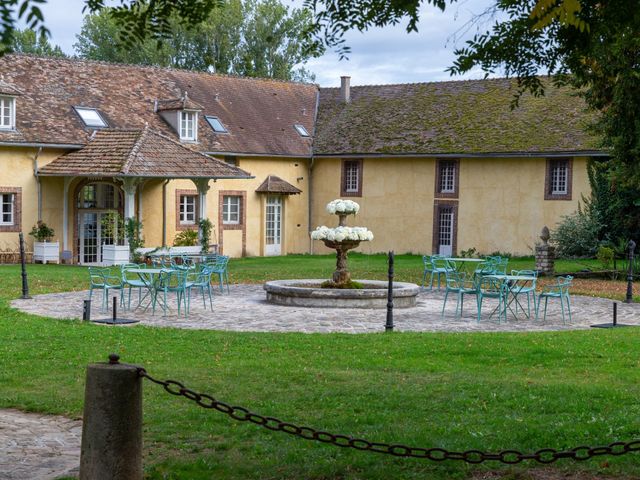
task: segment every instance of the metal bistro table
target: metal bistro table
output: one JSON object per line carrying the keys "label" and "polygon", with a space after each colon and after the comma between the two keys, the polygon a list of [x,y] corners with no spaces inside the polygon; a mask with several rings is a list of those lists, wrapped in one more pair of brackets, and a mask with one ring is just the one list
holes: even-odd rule
{"label": "metal bistro table", "polygon": [[[518,306],[522,311],[528,320],[530,317],[530,307],[528,303],[528,309],[525,309],[518,299],[518,295],[526,288],[532,284],[536,280],[536,276],[517,275],[489,274],[491,275],[484,275],[485,278],[493,278],[504,282],[507,288],[507,299],[506,306],[517,319]],[[515,312],[511,306],[515,301]],[[534,310],[535,308],[535,295],[534,297]]]}
{"label": "metal bistro table", "polygon": [[457,272],[474,273],[468,270],[473,268],[474,272],[477,266],[481,263],[485,262],[485,259],[471,258],[445,258],[446,261],[451,263]]}
{"label": "metal bistro table", "polygon": [[[149,301],[144,308],[144,313],[152,305],[155,297],[158,284],[159,277],[161,273],[170,272],[172,269],[164,268],[131,268],[126,271],[137,274],[146,287],[147,291],[140,301],[136,309],[143,307],[143,303],[148,296]],[[164,305],[164,309],[166,310],[168,306]],[[160,299],[161,303],[163,301],[161,297]]]}

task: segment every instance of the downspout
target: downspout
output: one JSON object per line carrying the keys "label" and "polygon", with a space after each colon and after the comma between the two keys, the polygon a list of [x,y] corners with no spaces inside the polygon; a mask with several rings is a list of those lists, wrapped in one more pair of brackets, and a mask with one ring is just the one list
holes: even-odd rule
{"label": "downspout", "polygon": [[308,223],[309,245],[309,253],[313,255],[313,241],[310,234],[313,228],[312,206],[313,204],[313,182],[314,152],[314,146],[313,142],[315,141],[317,121],[320,97],[319,90],[319,86],[316,95],[316,102],[314,114],[313,131],[312,137],[311,156],[309,164],[308,182],[309,186],[308,203]]}
{"label": "downspout", "polygon": [[169,182],[169,179],[166,179],[162,185],[162,247],[165,248],[167,244],[167,225],[166,218],[167,214],[166,209],[167,211],[166,194],[166,187]]}
{"label": "downspout", "polygon": [[42,221],[42,201],[41,184],[39,176],[38,157],[42,150],[42,147],[39,147],[35,154],[33,158],[33,163],[34,175],[36,179],[37,197],[37,215],[38,221]]}

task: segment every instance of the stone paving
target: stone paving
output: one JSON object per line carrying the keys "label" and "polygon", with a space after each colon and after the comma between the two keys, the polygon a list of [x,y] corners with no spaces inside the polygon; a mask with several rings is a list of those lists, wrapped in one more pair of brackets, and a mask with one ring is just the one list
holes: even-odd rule
{"label": "stone paving", "polygon": [[15,410],[0,410],[0,480],[47,480],[65,476],[74,476],[78,474],[81,434],[81,422],[63,417],[20,412]]}
{"label": "stone paving", "polygon": [[[160,309],[152,316],[150,307],[146,312],[141,308],[118,312],[121,317],[139,320],[138,325],[192,329],[206,329],[261,332],[350,333],[384,332],[386,309],[310,308],[273,305],[266,302],[265,293],[261,285],[232,285],[230,294],[215,294],[213,301],[213,311],[203,308],[202,298],[193,296],[189,317],[177,316],[175,297],[169,298],[170,311],[165,317]],[[488,317],[497,304],[495,300],[486,299],[483,305],[482,321],[476,322],[475,298],[465,299],[465,309],[461,318],[455,318],[455,298],[449,298],[444,317],[441,313],[444,295],[437,291],[426,291],[420,294],[416,308],[394,309],[394,322],[396,331],[437,332],[464,332],[481,331],[488,332],[569,330],[589,328],[593,323],[610,323],[612,319],[612,300],[572,295],[572,322],[563,325],[559,300],[550,298],[546,321],[532,319],[525,318],[521,309],[517,317],[510,311],[507,321],[499,322],[497,316]],[[83,302],[88,296],[88,291],[37,295],[31,300],[13,300],[12,306],[26,312],[57,318],[81,318]],[[640,325],[640,304],[630,304],[618,303],[618,323]],[[95,292],[91,315],[93,320],[110,318],[109,314],[100,311],[101,292]],[[133,294],[132,305],[137,296]]]}
{"label": "stone paving", "polygon": [[[203,309],[202,298],[194,297],[189,317],[177,317],[175,296],[169,299],[171,310],[165,317],[160,309],[153,315],[142,308],[118,312],[120,316],[140,321],[125,328],[134,328],[138,325],[192,329],[210,329],[235,331],[328,333],[333,332],[356,333],[383,332],[387,309],[315,309],[268,305],[261,285],[233,285],[230,294],[215,293],[213,312]],[[466,301],[464,313],[461,318],[455,318],[455,298],[449,301],[443,317],[441,313],[444,294],[437,291],[420,292],[416,308],[394,310],[395,330],[400,331],[433,332],[515,332],[584,329],[595,323],[610,323],[612,319],[612,300],[572,295],[572,321],[566,325],[562,323],[558,300],[550,300],[546,321],[525,318],[521,310],[517,318],[510,312],[506,322],[499,323],[496,316],[488,317],[497,304],[490,299],[483,307],[483,317],[480,323],[476,321],[475,297]],[[70,475],[77,474],[79,459],[81,423],[64,418],[31,414],[10,410],[0,411],[0,480],[53,479],[65,474]],[[12,306],[26,312],[56,318],[80,319],[82,315],[83,300],[88,299],[88,291],[37,295],[31,300],[13,300]],[[640,326],[640,304],[618,303],[618,322]],[[111,317],[100,310],[101,294],[96,293],[91,313],[92,319],[106,319]]]}

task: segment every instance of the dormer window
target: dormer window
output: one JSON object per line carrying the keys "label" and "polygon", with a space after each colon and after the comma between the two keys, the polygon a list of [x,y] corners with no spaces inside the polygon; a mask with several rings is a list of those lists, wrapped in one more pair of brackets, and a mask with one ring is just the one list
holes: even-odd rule
{"label": "dormer window", "polygon": [[74,107],[76,112],[80,117],[84,123],[86,127],[91,127],[104,128],[108,126],[107,122],[105,120],[96,108],[80,107]]}
{"label": "dormer window", "polygon": [[228,131],[227,130],[218,117],[214,116],[205,116],[205,118],[215,133],[228,133]]}
{"label": "dormer window", "polygon": [[0,96],[0,129],[7,130],[11,130],[15,128],[15,98],[7,96]]}
{"label": "dormer window", "polygon": [[180,140],[197,141],[197,112],[184,110],[179,112],[179,124]]}
{"label": "dormer window", "polygon": [[294,127],[298,133],[301,137],[308,137],[310,136],[308,132],[304,126],[300,124],[295,124]]}

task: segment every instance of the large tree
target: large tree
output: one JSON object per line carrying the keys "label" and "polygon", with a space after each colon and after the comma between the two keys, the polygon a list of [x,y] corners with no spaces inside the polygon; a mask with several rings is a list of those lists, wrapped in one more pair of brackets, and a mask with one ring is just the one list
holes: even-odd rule
{"label": "large tree", "polygon": [[246,76],[259,76],[290,80],[309,80],[313,77],[301,66],[315,53],[307,50],[298,32],[307,29],[311,21],[310,11],[295,8],[291,11],[278,0],[226,0],[213,9],[205,20],[194,26],[188,26],[174,17],[169,20],[170,34],[160,42],[152,38],[146,38],[133,49],[123,43],[114,43],[121,33],[121,26],[114,9],[106,9],[97,14],[87,15],[75,46],[78,56],[89,59],[174,67],[196,70],[221,72]]}
{"label": "large tree", "polygon": [[32,54],[41,56],[64,57],[66,56],[62,50],[58,45],[52,45],[46,35],[38,34],[33,29],[15,30],[10,48],[11,52]]}

